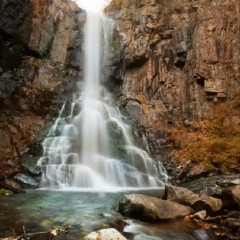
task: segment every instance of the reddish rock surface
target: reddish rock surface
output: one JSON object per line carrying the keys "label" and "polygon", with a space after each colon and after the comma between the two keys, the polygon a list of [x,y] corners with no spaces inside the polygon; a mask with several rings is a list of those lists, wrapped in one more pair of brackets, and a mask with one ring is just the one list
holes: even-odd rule
{"label": "reddish rock surface", "polygon": [[[199,163],[207,175],[212,172],[219,174],[234,172],[240,169],[238,158],[240,129],[239,108],[240,69],[239,64],[240,60],[239,5],[239,0],[220,2],[216,0],[211,1],[203,0],[198,1],[176,0],[166,1],[160,0],[142,1],[114,0],[105,10],[108,16],[116,20],[115,33],[112,43],[113,53],[110,57],[114,56],[115,68],[112,74],[111,83],[118,97],[118,103],[132,118],[136,119],[146,130],[147,135],[154,148],[153,154],[159,153],[163,156],[163,151],[159,150],[162,139],[167,139],[167,145],[175,150],[169,158],[177,171],[173,170],[174,173],[182,178],[194,178],[194,173],[201,174],[193,168],[189,176],[189,170]],[[116,65],[116,56],[120,58]],[[191,163],[186,167],[186,161]],[[119,41],[121,48],[116,44]],[[177,169],[179,166],[182,170]]]}

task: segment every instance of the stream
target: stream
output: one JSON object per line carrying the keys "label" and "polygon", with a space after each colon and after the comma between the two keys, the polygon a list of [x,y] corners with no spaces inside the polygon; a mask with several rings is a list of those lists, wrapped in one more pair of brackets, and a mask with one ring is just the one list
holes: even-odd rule
{"label": "stream", "polygon": [[[8,196],[0,196],[1,205],[0,206],[0,238],[13,236],[13,229],[17,235],[23,235],[23,226],[26,233],[31,233],[45,231],[49,231],[55,229],[63,229],[71,224],[71,230],[68,234],[67,239],[79,239],[91,232],[97,230],[111,227],[115,228],[123,234],[127,239],[146,240],[197,240],[194,234],[196,227],[193,223],[177,220],[173,222],[163,223],[157,223],[151,224],[123,217],[118,211],[118,203],[123,195],[130,193],[126,191],[116,192],[99,192],[95,191],[91,192],[67,191],[37,190],[27,190],[27,194],[20,194]],[[141,191],[141,193],[155,195],[159,195],[158,191],[149,191]]]}

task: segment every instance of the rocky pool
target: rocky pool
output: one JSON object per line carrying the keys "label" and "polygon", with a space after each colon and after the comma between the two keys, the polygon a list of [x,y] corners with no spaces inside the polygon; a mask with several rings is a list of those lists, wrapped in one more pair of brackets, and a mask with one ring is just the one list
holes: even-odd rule
{"label": "rocky pool", "polygon": [[[27,190],[27,194],[20,194],[8,196],[0,196],[1,203],[0,208],[0,238],[12,236],[14,231],[16,235],[22,235],[24,232],[29,233],[47,231],[55,229],[65,230],[69,225],[71,229],[68,233],[68,239],[79,239],[92,231],[104,228],[113,227],[122,233],[127,239],[146,240],[153,240],[157,239],[162,240],[193,240],[198,239],[195,234],[197,228],[194,224],[180,220],[175,221],[171,223],[157,223],[151,224],[123,217],[118,212],[118,202],[122,196],[129,193],[125,191],[117,192],[99,192],[61,191],[39,190]],[[155,196],[159,194],[155,190]]]}

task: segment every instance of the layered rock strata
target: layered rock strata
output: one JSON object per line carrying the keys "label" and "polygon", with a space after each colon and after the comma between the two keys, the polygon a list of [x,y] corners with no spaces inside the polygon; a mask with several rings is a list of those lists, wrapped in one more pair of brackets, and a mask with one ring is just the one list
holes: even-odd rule
{"label": "layered rock strata", "polygon": [[[136,119],[146,128],[149,138],[155,141],[155,150],[161,146],[164,139],[175,130],[186,128],[181,135],[180,139],[176,140],[176,134],[172,136],[175,146],[182,148],[188,136],[188,127],[192,125],[192,121],[204,121],[206,116],[215,112],[215,108],[218,103],[227,101],[237,95],[236,89],[240,87],[240,32],[239,1],[235,0],[231,1],[204,0],[196,1],[183,0],[185,1],[172,0],[168,1],[158,0],[120,1],[114,0],[105,10],[107,15],[116,21],[111,47],[113,54],[109,55],[113,60],[112,75],[109,81],[117,93],[119,105],[124,108],[131,117]],[[238,110],[229,117],[229,121],[236,125],[240,122]],[[237,156],[235,156],[235,164],[237,164]],[[121,47],[117,46],[118,41]],[[118,56],[118,62],[115,61]]]}

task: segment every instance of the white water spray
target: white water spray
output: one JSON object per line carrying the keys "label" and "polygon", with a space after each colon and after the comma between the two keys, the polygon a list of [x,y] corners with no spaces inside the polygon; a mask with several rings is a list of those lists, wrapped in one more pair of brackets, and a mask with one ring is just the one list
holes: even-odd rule
{"label": "white water spray", "polygon": [[[100,15],[96,12],[88,12],[85,30],[85,63],[83,91],[74,95],[70,116],[62,117],[63,108],[55,124],[50,131],[49,136],[43,141],[44,155],[38,162],[38,165],[43,166],[44,172],[41,183],[42,187],[51,187],[91,189],[105,190],[113,188],[162,188],[166,179],[166,175],[161,164],[153,161],[144,150],[140,149],[133,145],[131,136],[128,130],[129,126],[124,123],[118,109],[114,106],[110,94],[100,85],[101,37],[101,22]],[[62,129],[60,135],[58,132],[61,127]]]}

